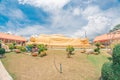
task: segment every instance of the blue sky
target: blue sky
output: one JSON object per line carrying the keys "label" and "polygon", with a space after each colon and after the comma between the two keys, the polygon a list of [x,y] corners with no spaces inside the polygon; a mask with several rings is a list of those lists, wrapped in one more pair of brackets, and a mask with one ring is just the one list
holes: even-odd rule
{"label": "blue sky", "polygon": [[88,37],[92,40],[95,36],[100,35],[106,33],[115,26],[115,25],[120,24],[120,13],[119,15],[120,9],[120,0],[0,0],[0,32],[10,32],[17,35],[21,35],[27,37],[27,38],[31,36],[31,35],[48,34],[63,34],[67,36],[74,37],[84,37],[84,33],[86,32]]}

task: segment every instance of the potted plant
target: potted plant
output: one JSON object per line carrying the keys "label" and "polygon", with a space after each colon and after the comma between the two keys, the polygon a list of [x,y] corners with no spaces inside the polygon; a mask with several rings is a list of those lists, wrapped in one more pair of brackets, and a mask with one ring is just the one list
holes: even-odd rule
{"label": "potted plant", "polygon": [[33,54],[31,55],[35,57],[39,55],[38,54],[37,52],[33,52],[35,53],[31,53]]}
{"label": "potted plant", "polygon": [[33,45],[32,50],[32,56],[38,56],[38,49],[36,45]]}
{"label": "potted plant", "polygon": [[18,49],[16,49],[15,51],[16,53],[20,53],[22,52]]}

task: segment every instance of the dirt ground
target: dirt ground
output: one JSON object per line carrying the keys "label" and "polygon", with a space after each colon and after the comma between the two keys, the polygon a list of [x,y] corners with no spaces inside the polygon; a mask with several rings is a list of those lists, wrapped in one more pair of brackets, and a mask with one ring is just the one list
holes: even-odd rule
{"label": "dirt ground", "polygon": [[[4,59],[3,60],[4,65],[8,71],[9,72],[14,75],[15,80],[98,80],[100,76],[100,71],[98,72],[95,66],[87,59],[87,55],[85,54],[80,53],[80,51],[79,50],[75,51],[75,55],[70,56],[73,58],[67,58],[67,54],[65,50],[48,50],[47,55],[47,56],[40,58],[42,57],[35,57],[25,54],[19,53],[21,54],[10,53],[6,54],[6,58]],[[57,70],[60,70],[60,64],[62,64],[62,73],[61,73]]]}

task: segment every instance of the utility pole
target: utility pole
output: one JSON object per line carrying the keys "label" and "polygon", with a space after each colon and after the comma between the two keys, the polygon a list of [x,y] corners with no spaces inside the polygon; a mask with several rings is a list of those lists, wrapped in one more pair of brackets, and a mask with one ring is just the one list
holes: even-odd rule
{"label": "utility pole", "polygon": [[87,38],[86,31],[85,32],[85,38]]}

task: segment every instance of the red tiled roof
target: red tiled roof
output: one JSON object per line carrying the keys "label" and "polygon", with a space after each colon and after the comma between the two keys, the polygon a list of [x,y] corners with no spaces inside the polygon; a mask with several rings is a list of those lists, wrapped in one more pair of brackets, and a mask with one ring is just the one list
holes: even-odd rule
{"label": "red tiled roof", "polygon": [[112,39],[120,39],[120,34],[104,34],[100,36],[97,36],[94,40],[94,42],[101,41],[106,41]]}
{"label": "red tiled roof", "polygon": [[1,33],[0,31],[0,38],[5,39],[13,40],[22,41],[26,41],[26,38],[19,36],[14,35],[5,33]]}

